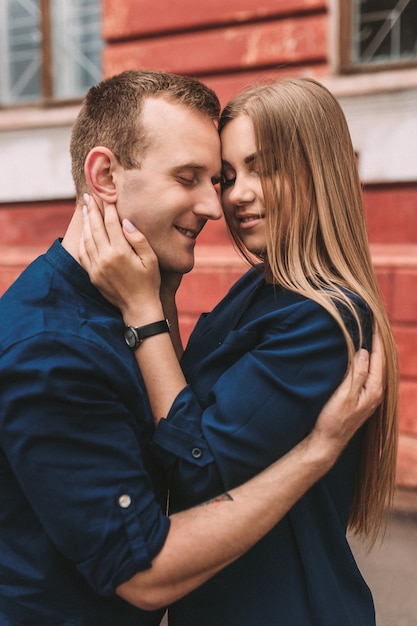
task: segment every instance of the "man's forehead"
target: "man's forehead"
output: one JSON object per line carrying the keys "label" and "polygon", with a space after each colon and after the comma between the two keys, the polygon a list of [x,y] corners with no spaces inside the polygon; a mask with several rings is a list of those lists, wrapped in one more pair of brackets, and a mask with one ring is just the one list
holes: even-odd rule
{"label": "man's forehead", "polygon": [[147,129],[157,132],[169,125],[173,131],[186,132],[187,128],[196,127],[204,128],[206,132],[212,133],[214,137],[217,136],[217,129],[216,122],[204,112],[194,109],[184,104],[167,99],[163,97],[148,97],[143,101],[142,112],[142,122]]}
{"label": "man's forehead", "polygon": [[221,165],[220,150],[212,149],[201,150],[197,145],[191,144],[188,150],[185,145],[181,149],[170,154],[166,163],[170,162],[170,168],[172,172],[191,171],[196,173],[207,174],[211,177],[219,176],[221,169]]}
{"label": "man's forehead", "polygon": [[147,98],[144,104],[142,121],[148,145],[147,150],[148,157],[152,152],[160,152],[165,160],[171,162],[171,166],[211,171],[220,169],[220,141],[216,127],[211,118],[182,104],[170,102],[162,98]]}

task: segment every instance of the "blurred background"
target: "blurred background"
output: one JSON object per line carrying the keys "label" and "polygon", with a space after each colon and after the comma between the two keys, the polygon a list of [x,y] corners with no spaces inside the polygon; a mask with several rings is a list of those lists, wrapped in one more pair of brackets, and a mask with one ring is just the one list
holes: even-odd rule
{"label": "blurred background", "polygon": [[[406,519],[412,521],[404,525],[404,504],[395,520],[395,532],[413,538],[414,505],[417,480],[417,0],[206,0],[200,3],[189,0],[0,0],[0,295],[34,257],[46,250],[54,239],[63,235],[74,208],[74,190],[70,172],[69,145],[70,130],[85,91],[103,78],[129,68],[153,68],[196,76],[217,91],[223,105],[240,89],[285,75],[314,77],[330,88],[344,109],[358,157],[372,256],[398,347],[401,379],[400,402],[400,439],[397,477],[398,501],[406,502]],[[184,279],[178,298],[181,328],[185,342],[200,312],[209,310],[246,268],[231,246],[223,222],[208,224],[197,245],[195,270]],[[397,617],[383,623],[392,626],[411,623]]]}

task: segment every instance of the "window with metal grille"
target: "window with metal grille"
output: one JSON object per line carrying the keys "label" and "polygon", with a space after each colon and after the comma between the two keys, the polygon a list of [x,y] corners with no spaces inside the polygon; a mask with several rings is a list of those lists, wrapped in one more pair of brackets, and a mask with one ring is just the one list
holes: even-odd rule
{"label": "window with metal grille", "polygon": [[0,105],[8,105],[73,99],[81,97],[90,86],[102,79],[101,63],[102,40],[101,35],[101,0],[0,0]]}
{"label": "window with metal grille", "polygon": [[341,72],[354,72],[403,67],[417,65],[417,0],[340,0],[340,44]]}

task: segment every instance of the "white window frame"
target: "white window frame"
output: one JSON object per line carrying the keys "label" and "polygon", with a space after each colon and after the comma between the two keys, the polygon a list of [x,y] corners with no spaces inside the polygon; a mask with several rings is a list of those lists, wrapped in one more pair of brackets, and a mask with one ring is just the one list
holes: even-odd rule
{"label": "white window frame", "polygon": [[[402,13],[409,3],[417,0],[393,0],[393,6],[392,11],[383,11],[375,12],[371,17],[382,20],[382,25],[378,34],[382,37],[391,31],[396,44],[396,53],[393,49],[391,59],[371,58],[367,61],[359,57],[358,50],[360,33],[359,28],[360,22],[355,8],[361,0],[337,0],[337,9],[339,24],[338,30],[339,36],[338,40],[339,50],[338,54],[339,60],[339,74],[358,73],[356,74],[417,67],[417,42],[416,46],[416,55],[401,58],[400,51],[401,44],[399,30]],[[417,41],[417,22],[416,24],[416,43]]]}
{"label": "white window frame", "polygon": [[[100,34],[101,8],[101,0],[5,0],[1,0],[0,5],[0,105],[7,106],[41,103],[45,102],[80,99],[91,85],[100,81],[102,77],[101,62],[101,52],[103,45]],[[36,70],[40,75],[40,94],[19,95],[14,88],[20,78],[25,79],[25,71],[18,77],[12,75],[12,64],[13,60],[10,56],[10,24],[8,20],[8,6],[10,2],[18,2],[29,7],[37,4],[40,12],[39,23],[40,33],[38,47],[39,57],[32,53],[31,64],[37,64]],[[35,71],[29,64],[26,72]]]}

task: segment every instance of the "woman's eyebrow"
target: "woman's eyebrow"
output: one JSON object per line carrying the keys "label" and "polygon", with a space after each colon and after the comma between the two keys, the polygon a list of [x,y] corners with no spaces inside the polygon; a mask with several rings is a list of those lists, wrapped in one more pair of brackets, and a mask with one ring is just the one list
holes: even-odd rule
{"label": "woman's eyebrow", "polygon": [[[244,161],[245,165],[250,165],[254,163],[258,158],[258,153],[254,153],[244,158]],[[228,160],[222,159],[222,167],[232,167],[232,166]]]}
{"label": "woman's eyebrow", "polygon": [[[245,164],[249,164],[256,160],[258,156],[256,153],[254,153],[244,158],[244,162]],[[222,164],[225,165],[230,166],[230,164],[227,160],[223,159],[222,160]]]}
{"label": "woman's eyebrow", "polygon": [[247,164],[249,164],[256,160],[257,156],[257,155],[255,152],[244,159],[244,163]]}

